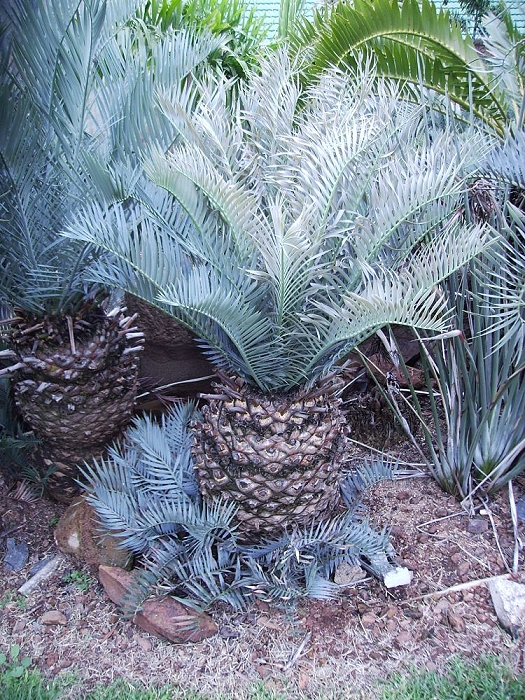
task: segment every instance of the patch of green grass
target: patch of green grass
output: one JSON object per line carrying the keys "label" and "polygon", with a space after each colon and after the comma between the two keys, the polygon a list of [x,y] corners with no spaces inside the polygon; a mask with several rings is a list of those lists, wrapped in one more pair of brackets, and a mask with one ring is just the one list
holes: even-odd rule
{"label": "patch of green grass", "polygon": [[[474,664],[457,659],[451,662],[443,674],[416,670],[407,674],[395,674],[379,686],[374,688],[369,696],[361,694],[361,698],[381,700],[525,700],[525,676],[516,677],[497,657],[489,656]],[[31,667],[31,660],[20,658],[20,649],[14,644],[7,654],[0,654],[0,700],[63,700],[68,689],[75,685],[75,679],[71,675],[59,677],[52,681],[43,678],[39,671]],[[108,686],[99,686],[82,696],[82,700],[212,700],[212,697],[170,686],[145,688],[139,683],[120,680]],[[287,695],[267,688],[260,682],[241,694],[244,700],[289,700]],[[354,696],[351,690],[343,691],[339,688],[333,688],[329,694],[330,698],[349,700]],[[213,700],[235,700],[241,696],[214,695]],[[323,695],[316,698],[323,700]]]}
{"label": "patch of green grass", "polygon": [[25,598],[21,595],[11,590],[7,590],[4,595],[0,600],[0,608],[5,608],[10,602],[15,602],[17,606],[21,609],[25,609],[27,606],[27,602]]}
{"label": "patch of green grass", "polygon": [[486,656],[475,664],[456,659],[449,664],[444,674],[426,671],[416,671],[408,675],[396,674],[389,678],[380,695],[380,700],[525,700],[525,676],[517,677],[494,656]]}
{"label": "patch of green grass", "polygon": [[[83,700],[211,700],[211,698],[192,691],[176,689],[171,686],[166,686],[162,688],[153,688],[145,689],[134,683],[123,681],[118,681],[108,687],[99,687],[87,694]],[[247,695],[242,695],[248,700],[287,700],[286,696],[276,693],[269,689],[265,688],[263,684],[256,684]],[[237,700],[229,696],[214,696],[214,700]]]}
{"label": "patch of green grass", "polygon": [[94,578],[87,573],[77,570],[73,570],[63,576],[64,583],[77,587],[80,591],[87,591],[95,582]]}
{"label": "patch of green grass", "polygon": [[[31,660],[22,659],[23,664],[15,660],[2,665],[1,661],[6,655],[0,655],[0,700],[62,700],[65,696],[66,691],[74,685],[75,681],[74,677],[60,677],[54,680],[45,679],[38,670],[30,668]],[[211,698],[188,690],[177,689],[172,686],[145,688],[139,684],[123,680],[119,680],[109,686],[99,686],[81,696],[83,700],[211,700]],[[245,700],[287,700],[286,696],[274,692],[265,688],[261,683],[254,687]],[[214,696],[214,700],[237,700],[228,696]]]}
{"label": "patch of green grass", "polygon": [[5,700],[59,700],[61,687],[55,682],[44,680],[39,671],[31,668],[32,660],[28,657],[20,657],[20,646],[14,643],[6,654],[0,652],[0,699]]}

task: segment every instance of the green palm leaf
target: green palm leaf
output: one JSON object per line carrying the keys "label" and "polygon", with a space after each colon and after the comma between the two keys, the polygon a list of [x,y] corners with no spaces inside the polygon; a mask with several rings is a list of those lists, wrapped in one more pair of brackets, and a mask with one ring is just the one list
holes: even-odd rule
{"label": "green palm leaf", "polygon": [[447,95],[468,113],[471,109],[490,128],[502,133],[508,116],[505,98],[497,88],[489,84],[484,66],[470,38],[463,36],[459,24],[452,20],[447,12],[437,9],[429,0],[404,0],[400,3],[387,0],[356,0],[352,3],[338,3],[334,8],[316,12],[311,23],[305,20],[302,28],[296,30],[294,41],[296,47],[310,44],[311,65],[308,73],[318,76],[331,65],[353,70],[364,56],[375,57],[378,75],[402,81],[408,86],[407,96],[419,97],[421,85],[442,95]]}

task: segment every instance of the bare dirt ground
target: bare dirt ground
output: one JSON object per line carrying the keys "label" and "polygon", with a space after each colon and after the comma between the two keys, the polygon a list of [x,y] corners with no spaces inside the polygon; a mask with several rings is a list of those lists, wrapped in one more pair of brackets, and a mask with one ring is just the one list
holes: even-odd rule
{"label": "bare dirt ground", "polygon": [[[472,660],[487,652],[499,655],[517,671],[525,672],[523,642],[515,641],[499,627],[487,588],[478,580],[507,573],[513,562],[514,540],[506,491],[472,518],[428,476],[384,483],[375,487],[367,496],[370,518],[377,527],[389,526],[399,562],[414,572],[411,585],[388,591],[379,581],[369,578],[348,588],[339,601],[306,601],[291,611],[280,611],[259,603],[242,612],[219,606],[211,612],[220,629],[217,635],[199,644],[175,645],[148,635],[120,616],[117,607],[106,599],[94,572],[85,565],[66,556],[56,573],[25,599],[17,593],[17,588],[31,577],[31,566],[57,551],[52,532],[65,507],[42,498],[31,504],[20,498],[0,475],[0,651],[17,642],[46,677],[74,671],[78,678],[68,697],[77,698],[95,685],[122,677],[133,683],[174,684],[213,696],[220,692],[231,698],[243,698],[245,688],[259,681],[291,698],[374,698],[373,681],[413,665],[438,670],[455,654]],[[29,545],[29,562],[19,572],[11,572],[1,566],[8,536]],[[62,624],[43,624],[43,614],[54,610],[63,613]],[[525,494],[525,479],[513,484],[516,500]],[[522,551],[516,580],[525,583]],[[458,584],[469,584],[461,590],[445,592]],[[525,538],[525,523],[521,523],[521,538]]]}

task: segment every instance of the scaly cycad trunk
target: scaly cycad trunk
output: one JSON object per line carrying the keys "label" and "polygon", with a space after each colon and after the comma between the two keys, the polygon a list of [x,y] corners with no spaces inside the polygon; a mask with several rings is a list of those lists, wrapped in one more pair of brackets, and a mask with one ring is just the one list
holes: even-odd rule
{"label": "scaly cycad trunk", "polygon": [[126,316],[119,308],[107,315],[98,305],[86,302],[76,314],[68,315],[37,317],[21,311],[12,322],[9,340],[11,347],[16,354],[19,365],[13,382],[16,404],[23,418],[41,440],[41,455],[46,471],[50,466],[52,472],[47,482],[48,491],[57,500],[68,503],[78,492],[78,465],[102,455],[108,443],[117,438],[130,420],[135,402],[138,377],[138,354],[142,346],[142,334],[131,327],[134,319]]}
{"label": "scaly cycad trunk", "polygon": [[218,497],[234,500],[238,506],[237,516],[243,534],[249,539],[254,535],[275,535],[296,525],[310,525],[332,516],[340,501],[339,482],[341,467],[340,453],[345,443],[345,423],[339,400],[334,394],[341,385],[333,378],[321,380],[311,389],[298,389],[292,392],[272,395],[259,392],[239,378],[222,377],[222,383],[216,385],[218,393],[207,397],[209,403],[202,408],[203,418],[193,428],[193,452],[197,477],[202,495],[209,500]]}

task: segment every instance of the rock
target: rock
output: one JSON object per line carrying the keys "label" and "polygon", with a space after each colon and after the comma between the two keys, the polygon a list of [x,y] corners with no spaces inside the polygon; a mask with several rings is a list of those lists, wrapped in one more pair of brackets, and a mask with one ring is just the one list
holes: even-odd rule
{"label": "rock", "polygon": [[489,527],[489,523],[485,520],[481,518],[475,518],[468,521],[467,528],[466,528],[468,533],[473,534],[481,534],[488,531]]}
{"label": "rock", "polygon": [[29,570],[29,575],[35,575],[50,563],[54,558],[55,554],[50,554],[45,557],[34,564],[33,564]]}
{"label": "rock", "polygon": [[17,620],[13,628],[13,634],[17,634],[23,631],[27,624],[26,620],[20,619],[21,620]]}
{"label": "rock", "polygon": [[399,566],[384,574],[384,584],[386,588],[391,588],[408,585],[411,583],[412,577],[412,572],[408,568]]}
{"label": "rock", "polygon": [[308,674],[304,673],[299,673],[298,680],[298,688],[301,692],[306,690],[308,686],[310,681],[310,677]]}
{"label": "rock", "polygon": [[50,626],[59,625],[63,626],[67,624],[67,618],[63,613],[58,610],[51,610],[44,613],[40,619],[40,624]]}
{"label": "rock", "polygon": [[144,652],[149,652],[152,650],[153,646],[151,641],[145,637],[137,636],[136,639],[137,644],[139,645]]}
{"label": "rock", "polygon": [[39,567],[32,577],[18,588],[18,593],[27,596],[33,591],[46,579],[54,573],[63,559],[62,554],[59,553],[51,558],[47,558],[43,565]]}
{"label": "rock", "polygon": [[217,626],[209,615],[191,610],[172,598],[167,597],[159,600],[149,600],[144,603],[141,611],[137,613],[134,619],[137,626],[153,635],[165,638],[175,643],[198,642],[217,634]]}
{"label": "rock", "polygon": [[101,533],[96,514],[94,510],[82,496],[73,501],[62,516],[55,530],[55,540],[58,547],[63,553],[70,554],[92,566],[97,567],[105,565],[127,568],[131,565],[131,554],[126,550],[118,547],[118,539],[112,535]]}
{"label": "rock", "polygon": [[336,570],[334,576],[334,582],[342,587],[350,586],[367,576],[359,565],[351,565],[344,561]]}
{"label": "rock", "polygon": [[366,629],[370,629],[374,627],[377,621],[376,615],[372,612],[368,612],[363,615],[361,619],[362,626]]}
{"label": "rock", "polygon": [[270,666],[265,664],[259,664],[256,669],[260,677],[264,680],[271,676],[272,671]]}
{"label": "rock", "polygon": [[111,601],[120,607],[123,606],[125,597],[135,585],[135,578],[133,574],[119,567],[104,565],[100,565],[98,572],[99,580],[106,594]]}
{"label": "rock", "polygon": [[24,567],[28,560],[29,552],[27,544],[22,541],[18,544],[14,538],[7,538],[7,550],[3,562],[4,567],[9,570],[15,572],[20,570]]}
{"label": "rock", "polygon": [[470,570],[470,562],[466,560],[460,562],[457,568],[457,572],[459,576],[463,576],[467,574]]}
{"label": "rock", "polygon": [[410,646],[414,641],[414,636],[411,632],[407,631],[402,631],[394,638],[394,645],[398,647],[398,648]]}
{"label": "rock", "polygon": [[405,534],[406,530],[407,529],[402,526],[398,525],[394,525],[390,530],[390,534],[395,537],[401,537]]}
{"label": "rock", "polygon": [[[197,642],[216,634],[218,630],[211,617],[204,613],[198,613],[186,607],[172,598],[167,597],[163,599],[155,599],[147,600],[134,618],[135,624],[143,630],[149,633],[176,643]],[[99,569],[99,580],[110,600],[121,607],[125,597],[132,589],[136,580],[133,574],[120,568],[102,565]]]}
{"label": "rock", "polygon": [[466,626],[464,619],[458,614],[448,610],[446,614],[446,618],[447,622],[452,629],[456,632],[465,632]]}
{"label": "rock", "polygon": [[525,585],[506,579],[497,579],[488,582],[488,586],[497,617],[500,624],[514,639],[518,639],[525,631]]}

